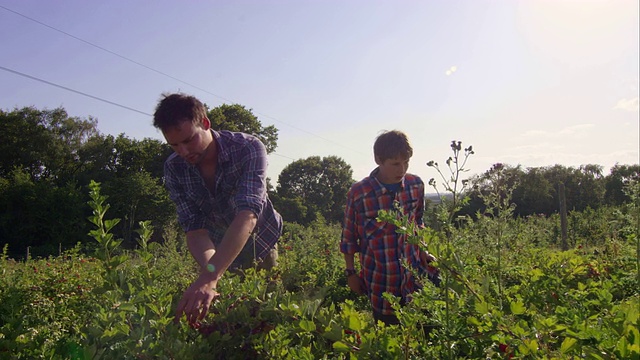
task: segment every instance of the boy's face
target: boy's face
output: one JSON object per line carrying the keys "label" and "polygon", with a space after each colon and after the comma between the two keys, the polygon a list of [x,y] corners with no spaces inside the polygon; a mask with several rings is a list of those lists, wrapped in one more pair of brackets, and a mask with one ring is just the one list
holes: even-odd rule
{"label": "boy's face", "polygon": [[388,159],[381,161],[376,157],[376,162],[379,166],[379,171],[377,177],[380,182],[387,184],[393,184],[401,182],[403,178],[407,172],[409,166],[409,162],[410,158],[406,158],[402,156],[397,156],[399,157]]}
{"label": "boy's face", "polygon": [[207,152],[208,147],[211,142],[211,136],[208,130],[211,125],[206,117],[200,127],[189,120],[181,121],[178,126],[162,131],[167,142],[173,149],[177,153],[188,162],[194,165],[198,165],[204,158]]}

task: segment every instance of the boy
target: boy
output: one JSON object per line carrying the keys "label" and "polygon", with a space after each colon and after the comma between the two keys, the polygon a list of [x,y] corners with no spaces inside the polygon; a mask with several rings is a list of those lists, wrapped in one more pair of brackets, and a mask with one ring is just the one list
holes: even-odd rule
{"label": "boy", "polygon": [[181,94],[170,94],[163,97],[157,106],[154,115],[154,126],[161,130],[167,142],[175,152],[166,160],[164,170],[165,182],[171,198],[176,204],[179,222],[185,232],[189,251],[201,268],[199,276],[184,293],[176,311],[176,322],[184,312],[189,322],[193,323],[204,318],[213,299],[218,295],[216,285],[226,270],[246,267],[257,261],[260,267],[267,268],[274,266],[277,258],[276,243],[282,231],[282,220],[267,196],[266,183],[266,148],[258,138],[244,133],[213,130],[204,106],[197,98]]}
{"label": "boy", "polygon": [[[414,153],[405,133],[395,130],[386,132],[378,136],[374,144],[374,158],[378,167],[366,178],[354,184],[348,193],[347,198],[340,250],[344,254],[346,265],[345,273],[350,289],[358,294],[367,294],[372,305],[374,320],[390,324],[398,324],[398,319],[393,313],[390,303],[383,298],[383,293],[387,292],[401,298],[400,304],[406,303],[410,294],[420,288],[411,272],[402,265],[403,258],[420,273],[434,272],[431,268],[427,269],[427,263],[436,259],[417,247],[406,242],[406,236],[397,233],[394,225],[375,221],[380,210],[394,210],[394,201],[398,202],[403,215],[408,215],[409,220],[422,228],[424,207],[424,182],[417,176],[407,173],[410,158]],[[360,273],[355,271],[354,256],[355,252],[359,253]]]}

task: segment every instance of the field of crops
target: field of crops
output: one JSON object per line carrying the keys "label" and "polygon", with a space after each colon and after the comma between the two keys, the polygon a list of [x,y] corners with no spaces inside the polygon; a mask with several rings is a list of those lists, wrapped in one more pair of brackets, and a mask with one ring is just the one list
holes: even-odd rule
{"label": "field of crops", "polygon": [[221,294],[208,317],[195,326],[173,322],[176,303],[198,271],[179,236],[167,236],[164,244],[148,243],[152,229],[142,223],[138,249],[123,252],[108,231],[113,225],[97,192],[93,194],[95,245],[89,250],[79,247],[54,257],[16,262],[6,257],[6,247],[0,262],[0,359],[452,359],[461,358],[484,359],[636,359],[640,357],[637,211],[633,207],[609,209],[587,215],[576,213],[567,251],[559,250],[558,217],[533,216],[522,220],[506,216],[487,217],[438,230],[424,229],[413,238],[438,257],[443,280],[439,288],[428,282],[407,306],[397,308],[401,326],[385,326],[373,322],[366,299],[349,292],[342,274],[344,263],[338,249],[340,227],[319,221],[306,228],[288,223],[280,243],[280,266],[269,272],[248,271],[244,276],[226,275],[218,287]]}

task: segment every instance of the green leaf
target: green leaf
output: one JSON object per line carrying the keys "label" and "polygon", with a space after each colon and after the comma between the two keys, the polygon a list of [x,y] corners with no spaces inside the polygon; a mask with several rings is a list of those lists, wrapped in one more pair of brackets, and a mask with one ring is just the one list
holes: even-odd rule
{"label": "green leaf", "polygon": [[135,305],[134,305],[130,303],[123,303],[117,308],[123,311],[134,312],[137,310]]}
{"label": "green leaf", "polygon": [[478,326],[482,325],[482,323],[475,317],[468,317],[467,319],[467,323],[471,325]]}
{"label": "green leaf", "polygon": [[630,345],[628,341],[625,337],[621,337],[623,338],[620,338],[616,345],[616,348],[615,348],[617,355],[621,357],[622,358],[628,358],[629,354]]}
{"label": "green leaf", "polygon": [[535,281],[539,280],[543,275],[544,277],[544,273],[541,269],[537,268],[530,271],[529,270],[530,277],[531,275],[531,280],[535,282]]}
{"label": "green leaf", "polygon": [[487,302],[481,301],[483,302],[476,302],[475,305],[475,310],[479,313],[484,315],[485,314],[489,313],[489,306]]}
{"label": "green leaf", "polygon": [[116,218],[114,219],[106,220],[104,221],[105,231],[109,232],[112,228],[120,222],[120,219]]}
{"label": "green leaf", "polygon": [[511,312],[515,315],[519,315],[525,313],[526,309],[524,305],[525,304],[520,301],[515,301],[517,302],[511,302],[510,304],[510,308]]}
{"label": "green leaf", "polygon": [[578,284],[578,290],[582,291],[586,290],[587,286],[584,283],[580,282]]}
{"label": "green leaf", "polygon": [[342,329],[339,325],[334,322],[330,324],[330,328],[325,329],[325,330],[322,334],[323,337],[332,341],[337,341],[341,339],[342,337]]}
{"label": "green leaf", "polygon": [[109,261],[108,265],[112,267],[113,268],[115,268],[122,264],[128,260],[128,258],[126,254],[122,254],[114,257]]}
{"label": "green leaf", "polygon": [[578,341],[574,338],[570,337],[566,337],[563,341],[561,345],[560,351],[564,354],[568,353],[569,352],[574,348],[576,347]]}
{"label": "green leaf", "polygon": [[362,326],[362,322],[357,315],[357,314],[354,313],[349,316],[348,322],[347,326],[351,329],[355,331],[359,331],[362,330],[363,324]]}
{"label": "green leaf", "polygon": [[147,306],[153,313],[159,316],[165,315],[160,311],[160,310],[157,305],[153,303],[148,303]]}
{"label": "green leaf", "polygon": [[337,341],[333,343],[333,349],[340,352],[346,352],[350,351],[350,347],[341,341]]}
{"label": "green leaf", "polygon": [[302,319],[299,324],[300,328],[308,332],[312,332],[316,330],[316,327],[314,322],[310,320]]}

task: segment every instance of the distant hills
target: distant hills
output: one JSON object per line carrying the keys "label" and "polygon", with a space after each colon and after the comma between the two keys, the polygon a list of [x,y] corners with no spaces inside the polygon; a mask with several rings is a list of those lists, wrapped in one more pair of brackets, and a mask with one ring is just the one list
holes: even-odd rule
{"label": "distant hills", "polygon": [[[429,202],[433,204],[438,204],[442,201],[441,200],[440,196],[436,193],[426,193],[425,195],[425,199]],[[452,194],[448,193],[447,193],[440,194],[448,199],[452,198]]]}

